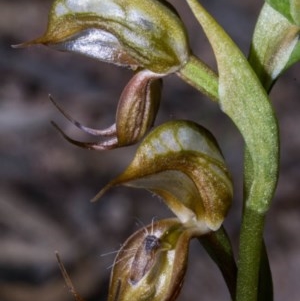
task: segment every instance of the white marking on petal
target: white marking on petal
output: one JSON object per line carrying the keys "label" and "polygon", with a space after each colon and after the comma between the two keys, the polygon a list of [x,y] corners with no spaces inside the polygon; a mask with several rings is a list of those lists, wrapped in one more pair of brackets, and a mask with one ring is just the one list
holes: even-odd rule
{"label": "white marking on petal", "polygon": [[153,141],[151,141],[152,153],[151,157],[152,156],[158,154],[163,154],[167,152],[168,152],[168,148],[167,150],[166,148],[162,143],[160,139],[153,139]]}
{"label": "white marking on petal", "polygon": [[64,6],[66,5],[62,3],[58,3],[55,8],[55,13],[56,17],[59,17],[68,13],[69,12],[66,6]]}
{"label": "white marking on petal", "polygon": [[105,15],[105,17],[110,18],[124,18],[125,14],[121,6],[120,6],[113,1],[93,0],[66,0],[66,4],[69,8],[71,10],[74,12],[82,12],[93,13],[101,15]]}
{"label": "white marking on petal", "polygon": [[171,128],[170,130],[164,131],[160,134],[160,138],[163,144],[166,144],[168,148],[168,151],[177,152],[175,151],[179,151],[183,148],[182,147],[174,137],[174,132]]}
{"label": "white marking on petal", "polygon": [[215,146],[210,143],[203,135],[198,132],[194,130],[191,130],[191,128],[181,127],[178,131],[177,139],[179,140],[182,146],[188,146],[188,150],[199,152],[201,152],[222,162],[224,161],[218,150],[217,150]]}

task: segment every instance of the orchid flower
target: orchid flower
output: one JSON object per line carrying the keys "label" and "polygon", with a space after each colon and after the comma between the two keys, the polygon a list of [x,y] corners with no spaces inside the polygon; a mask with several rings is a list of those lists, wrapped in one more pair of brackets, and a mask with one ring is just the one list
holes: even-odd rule
{"label": "orchid flower", "polygon": [[31,41],[15,46],[22,47],[38,44],[42,44],[58,50],[75,52],[106,62],[133,69],[136,73],[125,88],[120,98],[116,116],[116,122],[111,126],[102,130],[89,128],[74,119],[66,113],[56,104],[60,111],[79,128],[87,133],[101,137],[101,141],[88,143],[80,142],[70,138],[56,125],[58,129],[68,141],[79,146],[91,149],[104,150],[132,144],[142,138],[152,125],[155,119],[160,100],[160,92],[161,88],[160,79],[168,74],[176,72],[186,64],[190,55],[186,31],[174,8],[164,1],[154,0],[108,0],[104,1],[86,0],[81,1],[73,0],[56,0],[53,4],[49,16],[48,27],[44,35]]}

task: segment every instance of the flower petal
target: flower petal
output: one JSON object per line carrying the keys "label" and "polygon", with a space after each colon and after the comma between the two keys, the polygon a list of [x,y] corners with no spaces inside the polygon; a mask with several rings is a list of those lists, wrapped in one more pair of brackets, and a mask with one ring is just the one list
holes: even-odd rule
{"label": "flower petal", "polygon": [[181,21],[175,12],[162,1],[154,0],[108,0],[104,1],[86,0],[79,1],[75,0],[55,0],[50,13],[47,31],[42,37],[18,46],[25,46],[35,44],[45,44],[62,50],[78,52],[108,62],[124,66],[129,66],[135,70],[138,66],[160,74],[165,74],[176,71],[187,62],[189,55],[189,49],[186,31]]}
{"label": "flower petal", "polygon": [[223,222],[231,203],[232,197],[232,183],[223,158],[216,142],[212,135],[204,128],[190,121],[170,121],[158,127],[147,136],[139,147],[133,160],[127,169],[119,176],[102,189],[93,200],[97,200],[108,189],[115,185],[121,184],[134,187],[147,189],[162,197],[170,208],[183,223],[197,224],[198,229],[209,228],[216,231]]}

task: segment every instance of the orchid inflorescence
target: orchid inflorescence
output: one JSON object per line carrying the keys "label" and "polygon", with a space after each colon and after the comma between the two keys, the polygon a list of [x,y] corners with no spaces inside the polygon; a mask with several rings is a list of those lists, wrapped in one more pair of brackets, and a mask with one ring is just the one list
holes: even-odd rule
{"label": "orchid inflorescence", "polygon": [[[276,185],[278,169],[278,132],[276,118],[266,93],[280,74],[300,58],[299,35],[299,0],[287,0],[282,7],[276,0],[265,3],[254,35],[249,62],[220,26],[196,0],[186,0],[192,11],[202,27],[213,49],[218,67],[218,74],[193,55],[190,48],[186,29],[174,7],[164,0],[56,0],[52,6],[46,33],[42,37],[16,46],[21,47],[38,44],[43,44],[57,50],[75,52],[106,62],[131,69],[135,74],[124,89],[119,100],[114,124],[105,129],[94,129],[83,125],[68,114],[50,97],[51,101],[66,118],[81,130],[100,139],[95,142],[83,142],[72,139],[57,125],[52,123],[68,141],[81,147],[97,150],[106,150],[130,145],[141,141],[134,158],[126,170],[101,190],[93,200],[98,200],[111,186],[120,185],[147,189],[162,199],[177,218],[158,220],[133,234],[123,245],[117,255],[112,272],[108,300],[113,301],[150,300],[171,301],[176,299],[181,288],[187,265],[188,248],[191,238],[201,238],[209,253],[218,265],[228,285],[232,298],[237,296],[237,300],[256,300],[259,262],[242,250],[253,241],[245,241],[250,237],[259,242],[259,251],[262,247],[262,232],[260,226],[269,207]],[[245,182],[244,223],[242,229],[240,267],[236,284],[236,268],[229,240],[222,225],[230,207],[233,195],[232,180],[219,147],[214,137],[208,130],[192,121],[184,120],[169,121],[152,130],[161,100],[162,79],[170,74],[175,74],[220,104],[220,108],[230,117],[240,131],[245,141]],[[69,289],[77,300],[83,300],[76,291],[57,254],[61,269]],[[276,24],[280,30],[277,35],[264,32],[267,22]],[[246,268],[251,260],[255,261],[251,281],[247,281]],[[225,266],[229,256],[232,268]],[[253,222],[246,219],[254,213]],[[245,287],[252,290],[243,294]]]}

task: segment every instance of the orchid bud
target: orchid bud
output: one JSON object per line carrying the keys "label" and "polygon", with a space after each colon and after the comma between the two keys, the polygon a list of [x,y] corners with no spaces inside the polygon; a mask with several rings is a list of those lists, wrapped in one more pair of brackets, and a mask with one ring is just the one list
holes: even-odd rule
{"label": "orchid bud", "polygon": [[96,195],[95,200],[102,196],[104,192],[112,186],[122,184],[128,186],[147,189],[163,198],[167,205],[183,223],[196,225],[201,231],[217,230],[221,225],[231,204],[232,196],[232,182],[219,148],[212,134],[198,124],[188,121],[170,121],[154,129],[144,140],[139,147],[133,160],[127,169],[119,176],[113,180]]}
{"label": "orchid bud", "polygon": [[115,259],[111,276],[108,301],[170,301],[175,300],[180,291],[185,273],[186,269],[188,253],[189,242],[194,233],[194,229],[186,227],[180,223],[179,219],[166,219],[154,222],[150,225],[135,232],[122,246]]}
{"label": "orchid bud", "polygon": [[177,71],[187,62],[189,55],[189,50],[186,31],[176,12],[162,1],[156,0],[83,0],[55,0],[50,13],[47,31],[43,36],[32,41],[19,45],[24,46],[35,44],[44,44],[63,51],[73,51],[107,62],[122,66],[127,66],[133,69],[140,68],[147,69],[160,74],[166,74]]}
{"label": "orchid bud", "polygon": [[64,116],[76,126],[83,131],[89,134],[103,138],[101,141],[95,142],[82,142],[69,138],[54,122],[54,126],[60,131],[64,138],[73,144],[89,149],[102,150],[106,150],[133,144],[140,140],[150,128],[153,124],[159,107],[161,92],[161,79],[151,71],[143,70],[139,72],[132,78],[123,91],[119,101],[116,116],[116,123],[105,129],[100,130],[87,127],[78,122],[57,105],[57,103],[50,97],[51,100]]}

